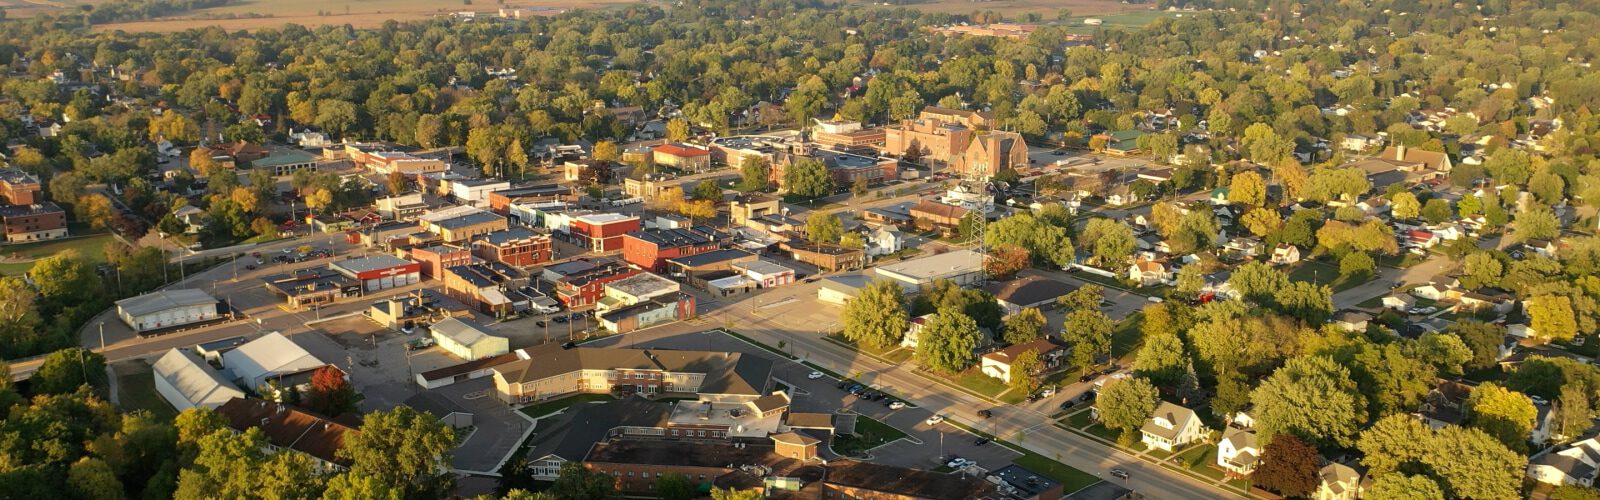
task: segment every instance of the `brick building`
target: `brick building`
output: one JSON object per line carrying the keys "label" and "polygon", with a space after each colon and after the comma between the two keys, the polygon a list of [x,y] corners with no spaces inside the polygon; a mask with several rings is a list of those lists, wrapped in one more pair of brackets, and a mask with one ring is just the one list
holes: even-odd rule
{"label": "brick building", "polygon": [[696,226],[682,229],[665,229],[655,228],[641,230],[624,235],[622,248],[624,259],[629,263],[647,270],[658,272],[664,271],[666,260],[695,255],[712,251],[731,243],[731,236],[708,226]]}
{"label": "brick building", "polygon": [[0,224],[4,224],[5,241],[12,243],[58,239],[68,236],[67,222],[64,210],[51,201],[28,205],[14,205],[0,206]]}
{"label": "brick building", "polygon": [[420,229],[439,235],[445,243],[460,243],[483,234],[506,229],[510,225],[504,216],[470,206],[457,206],[433,211],[418,218]]}
{"label": "brick building", "polygon": [[664,144],[652,148],[652,160],[656,165],[670,167],[683,172],[694,173],[708,171],[711,166],[711,152],[707,149],[681,144]]}
{"label": "brick building", "polygon": [[639,217],[608,213],[597,213],[579,216],[572,219],[569,229],[575,244],[593,252],[602,253],[622,250],[624,235],[643,229]]}
{"label": "brick building", "polygon": [[31,205],[42,201],[41,197],[42,189],[41,183],[37,177],[24,171],[13,168],[0,168],[0,202],[10,205]]}
{"label": "brick building", "polygon": [[628,278],[641,272],[639,270],[619,262],[607,262],[590,268],[568,274],[554,281],[557,298],[570,309],[589,307],[597,303],[604,295],[606,283]]}
{"label": "brick building", "polygon": [[514,227],[481,235],[472,240],[472,251],[474,255],[491,262],[497,262],[516,267],[525,267],[549,262],[552,258],[552,242],[548,235],[538,234],[520,227]]}
{"label": "brick building", "polygon": [[445,268],[456,266],[470,264],[472,260],[472,254],[465,248],[454,245],[433,245],[424,247],[410,249],[410,258],[420,264],[422,275],[434,279],[442,279]]}

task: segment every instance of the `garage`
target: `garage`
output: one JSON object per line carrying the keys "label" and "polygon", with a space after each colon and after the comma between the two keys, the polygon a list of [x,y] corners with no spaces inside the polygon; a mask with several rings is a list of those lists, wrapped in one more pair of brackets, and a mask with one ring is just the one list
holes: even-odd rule
{"label": "garage", "polygon": [[357,280],[362,284],[363,292],[368,293],[411,285],[421,282],[421,264],[416,262],[388,255],[376,255],[342,261],[328,266],[333,270],[347,277]]}

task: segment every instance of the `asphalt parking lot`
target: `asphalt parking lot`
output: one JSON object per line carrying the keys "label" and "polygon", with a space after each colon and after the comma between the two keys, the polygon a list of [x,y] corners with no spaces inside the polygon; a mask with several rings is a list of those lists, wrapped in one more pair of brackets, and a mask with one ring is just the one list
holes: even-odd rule
{"label": "asphalt parking lot", "polygon": [[728,351],[760,356],[775,361],[773,379],[795,388],[795,397],[791,405],[794,410],[805,412],[852,412],[884,422],[906,433],[908,438],[879,447],[872,452],[874,462],[915,468],[930,469],[943,464],[937,460],[950,454],[977,461],[982,468],[993,470],[1005,466],[1021,454],[997,444],[975,445],[975,436],[948,424],[928,425],[925,421],[935,413],[927,409],[911,407],[899,410],[890,410],[883,401],[864,401],[837,387],[838,379],[827,376],[814,380],[806,378],[814,370],[798,362],[783,359],[762,348],[747,343],[717,331],[706,332],[686,333],[636,342],[619,336],[602,339],[586,345],[601,347],[663,348],[669,349]]}

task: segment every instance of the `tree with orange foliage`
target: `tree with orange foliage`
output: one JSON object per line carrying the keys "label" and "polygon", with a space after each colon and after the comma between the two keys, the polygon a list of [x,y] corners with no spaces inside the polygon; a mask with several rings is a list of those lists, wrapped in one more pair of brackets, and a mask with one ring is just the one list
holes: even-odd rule
{"label": "tree with orange foliage", "polygon": [[330,365],[318,369],[312,374],[311,387],[309,392],[308,407],[312,410],[327,416],[336,416],[344,413],[356,411],[358,403],[363,399],[347,381],[343,372]]}

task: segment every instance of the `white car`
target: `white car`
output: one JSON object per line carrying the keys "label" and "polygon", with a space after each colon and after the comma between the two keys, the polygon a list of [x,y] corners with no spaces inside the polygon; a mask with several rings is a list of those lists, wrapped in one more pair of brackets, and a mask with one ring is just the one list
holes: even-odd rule
{"label": "white car", "polygon": [[808,379],[814,380],[822,378],[825,375],[819,371],[814,371],[807,375]]}
{"label": "white car", "polygon": [[896,401],[889,404],[888,407],[892,410],[897,410],[902,409],[906,407],[905,403],[900,401]]}
{"label": "white car", "polygon": [[955,458],[946,464],[947,467],[954,469],[958,469],[963,468],[972,463],[968,460],[964,458]]}
{"label": "white car", "polygon": [[940,415],[933,415],[924,421],[929,425],[936,425],[944,421],[944,416]]}
{"label": "white car", "polygon": [[1438,311],[1437,307],[1429,306],[1428,307],[1414,308],[1407,312],[1411,314],[1430,314]]}

